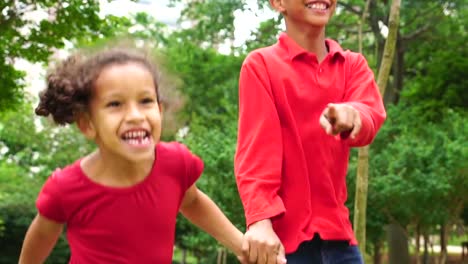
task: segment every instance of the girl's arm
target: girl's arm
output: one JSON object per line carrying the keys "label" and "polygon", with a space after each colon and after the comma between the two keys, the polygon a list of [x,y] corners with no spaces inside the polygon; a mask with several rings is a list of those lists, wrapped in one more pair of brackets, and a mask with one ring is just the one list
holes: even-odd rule
{"label": "girl's arm", "polygon": [[224,245],[239,257],[242,256],[242,249],[241,251],[243,235],[227,218],[213,201],[205,194],[197,188],[194,183],[186,192],[181,205],[180,212],[191,222],[212,236],[220,243]]}
{"label": "girl's arm", "polygon": [[28,264],[43,263],[46,259],[55,245],[63,229],[64,224],[58,223],[54,221],[48,219],[44,217],[39,214],[38,213],[29,228],[26,234],[23,244],[19,260],[19,264]]}

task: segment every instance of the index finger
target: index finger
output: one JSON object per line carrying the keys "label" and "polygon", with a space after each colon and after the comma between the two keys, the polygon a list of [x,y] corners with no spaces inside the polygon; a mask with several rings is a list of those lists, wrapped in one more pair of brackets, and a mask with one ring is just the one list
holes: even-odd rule
{"label": "index finger", "polygon": [[328,104],[327,109],[327,113],[325,115],[329,122],[333,125],[335,124],[338,117],[338,112],[336,108],[335,104]]}

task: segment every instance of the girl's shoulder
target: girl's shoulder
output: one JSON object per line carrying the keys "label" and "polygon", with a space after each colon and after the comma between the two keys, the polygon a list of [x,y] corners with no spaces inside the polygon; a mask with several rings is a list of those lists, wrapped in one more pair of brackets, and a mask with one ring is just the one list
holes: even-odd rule
{"label": "girl's shoulder", "polygon": [[78,181],[82,174],[83,173],[81,169],[80,163],[82,159],[78,159],[72,163],[62,168],[56,168],[54,172],[51,174],[50,178],[58,184],[60,184],[62,188],[63,187],[69,184],[73,184],[77,181]]}
{"label": "girl's shoulder", "polygon": [[70,197],[74,197],[75,190],[79,179],[80,168],[79,160],[62,168],[57,168],[47,179],[43,185],[39,194],[36,200],[36,207],[41,215],[58,222],[66,222],[68,219],[69,205]]}
{"label": "girl's shoulder", "polygon": [[90,190],[92,186],[88,182],[80,164],[81,164],[82,158],[80,158],[72,163],[67,165],[63,167],[56,168],[47,179],[43,185],[43,189],[55,189],[63,198],[67,197],[72,196],[82,190],[84,185],[87,188],[83,188],[89,190]]}
{"label": "girl's shoulder", "polygon": [[187,146],[180,142],[175,141],[165,142],[162,141],[157,144],[156,148],[157,154],[162,155],[183,155],[191,153]]}
{"label": "girl's shoulder", "polygon": [[203,170],[204,166],[203,161],[196,155],[191,152],[187,146],[182,143],[173,141],[174,142],[162,142],[158,143],[157,147],[156,156],[156,161],[159,168],[165,171],[171,171],[176,173],[171,173],[172,175],[176,175],[179,180],[181,180],[185,188],[186,189],[192,185],[200,176]]}

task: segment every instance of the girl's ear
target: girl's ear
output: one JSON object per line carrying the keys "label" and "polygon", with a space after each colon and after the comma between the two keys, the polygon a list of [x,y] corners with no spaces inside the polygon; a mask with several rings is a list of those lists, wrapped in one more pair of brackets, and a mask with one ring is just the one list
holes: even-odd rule
{"label": "girl's ear", "polygon": [[96,136],[96,132],[93,123],[92,123],[88,113],[82,113],[78,115],[76,123],[79,129],[84,135],[87,139],[92,140],[94,140]]}
{"label": "girl's ear", "polygon": [[159,110],[161,115],[162,116],[164,109],[164,103],[160,103],[162,102],[158,103]]}

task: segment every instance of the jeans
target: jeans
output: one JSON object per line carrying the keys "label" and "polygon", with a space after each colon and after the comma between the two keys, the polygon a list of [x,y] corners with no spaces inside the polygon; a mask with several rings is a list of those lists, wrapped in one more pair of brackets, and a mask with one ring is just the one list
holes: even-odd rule
{"label": "jeans", "polygon": [[317,234],[312,240],[303,242],[295,252],[286,255],[287,264],[363,264],[364,262],[357,246],[350,246],[347,241],[328,241],[322,240]]}

